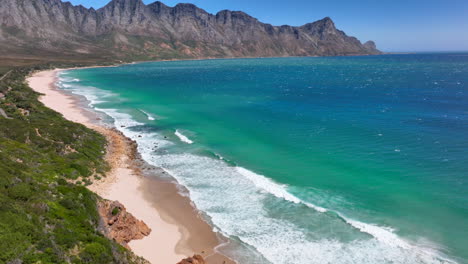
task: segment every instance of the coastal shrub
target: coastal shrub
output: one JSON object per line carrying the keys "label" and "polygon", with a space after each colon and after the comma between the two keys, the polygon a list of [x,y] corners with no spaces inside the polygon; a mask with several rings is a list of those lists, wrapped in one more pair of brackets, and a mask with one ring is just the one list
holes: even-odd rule
{"label": "coastal shrub", "polygon": [[67,198],[61,200],[59,203],[66,208],[70,210],[74,209],[76,206],[75,201],[70,198],[67,197]]}
{"label": "coastal shrub", "polygon": [[86,177],[91,175],[91,171],[86,167],[82,165],[74,163],[70,165],[70,168],[75,169],[81,176],[85,176]]}
{"label": "coastal shrub", "polygon": [[113,216],[117,215],[119,212],[120,211],[118,207],[114,207],[116,208],[113,208],[112,212],[111,212]]}
{"label": "coastal shrub", "polygon": [[33,225],[25,214],[18,212],[8,211],[4,211],[0,213],[0,248],[3,250],[0,250],[0,260],[4,261],[8,259],[13,256],[20,254],[26,249],[30,241],[33,241],[38,238],[37,228]]}
{"label": "coastal shrub", "polygon": [[79,241],[78,242],[78,238],[74,233],[72,228],[71,230],[60,225],[56,226],[53,232],[55,238],[58,245],[60,245],[68,249],[71,248],[76,245]]}
{"label": "coastal shrub", "polygon": [[85,186],[88,186],[92,184],[92,182],[88,179],[84,179],[83,182]]}
{"label": "coastal shrub", "polygon": [[0,263],[6,263],[6,261],[14,259],[27,249],[28,244],[23,242],[26,240],[27,242],[27,238],[22,234],[18,232],[2,232],[0,235],[0,248],[2,249],[0,252]]}
{"label": "coastal shrub", "polygon": [[79,172],[74,169],[70,168],[66,168],[63,172],[62,176],[67,178],[70,179],[76,179],[80,176]]}
{"label": "coastal shrub", "polygon": [[67,185],[68,184],[66,180],[62,178],[59,178],[57,181],[58,184],[61,185]]}
{"label": "coastal shrub", "polygon": [[[0,107],[13,119],[6,119],[0,116],[0,263],[16,262],[23,263],[137,263],[130,257],[131,253],[116,243],[105,238],[98,231],[99,217],[96,204],[98,197],[83,186],[67,182],[68,178],[75,179],[82,176],[87,183],[93,171],[104,173],[109,168],[104,159],[106,141],[103,136],[81,125],[67,121],[59,114],[47,108],[37,100],[38,95],[27,86],[24,79],[30,70],[19,68],[14,70],[4,79],[0,81],[0,88],[11,87],[12,91],[7,94],[5,100],[0,100]],[[23,116],[19,108],[30,110],[29,115]]]}
{"label": "coastal shrub", "polygon": [[81,259],[84,263],[109,263],[113,260],[112,256],[108,253],[109,249],[105,246],[102,244],[95,242],[87,245],[83,251],[80,255]]}
{"label": "coastal shrub", "polygon": [[30,187],[29,184],[21,183],[19,183],[9,188],[8,191],[9,196],[15,199],[26,201],[27,200],[32,196],[32,192]]}

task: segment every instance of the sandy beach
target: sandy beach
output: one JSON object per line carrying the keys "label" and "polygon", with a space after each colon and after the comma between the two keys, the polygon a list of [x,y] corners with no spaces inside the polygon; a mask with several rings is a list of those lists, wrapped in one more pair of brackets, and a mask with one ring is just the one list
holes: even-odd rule
{"label": "sandy beach", "polygon": [[78,98],[57,89],[55,85],[56,75],[60,69],[34,73],[27,80],[31,88],[42,94],[40,101],[50,108],[60,113],[68,120],[80,123],[105,135],[108,142],[108,149],[106,158],[111,166],[111,170],[105,178],[92,184],[89,188],[105,199],[120,201],[136,218],[144,221],[152,230],[150,235],[140,240],[133,240],[128,245],[136,255],[143,257],[152,263],[164,264],[177,263],[183,258],[197,254],[201,255],[210,263],[235,263],[226,257],[215,252],[214,248],[224,242],[222,237],[212,231],[212,227],[202,219],[198,212],[193,206],[189,198],[180,194],[176,183],[156,177],[159,169],[153,168],[149,174],[143,174],[141,168],[146,165],[139,157],[134,143],[115,129],[97,124],[97,117],[95,113],[81,106]]}

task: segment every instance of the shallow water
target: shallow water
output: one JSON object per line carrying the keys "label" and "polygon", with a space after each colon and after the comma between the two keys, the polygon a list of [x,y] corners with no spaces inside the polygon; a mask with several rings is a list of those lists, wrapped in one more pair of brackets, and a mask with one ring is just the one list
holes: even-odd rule
{"label": "shallow water", "polygon": [[164,168],[189,190],[192,199],[218,230],[235,241],[226,251],[247,263],[442,263],[449,261],[468,263],[468,154],[468,54],[416,54],[354,57],[243,59],[139,63],[112,68],[98,68],[66,71],[60,77],[61,88],[86,96],[94,108],[110,116],[118,129],[138,141],[140,151],[147,162]]}

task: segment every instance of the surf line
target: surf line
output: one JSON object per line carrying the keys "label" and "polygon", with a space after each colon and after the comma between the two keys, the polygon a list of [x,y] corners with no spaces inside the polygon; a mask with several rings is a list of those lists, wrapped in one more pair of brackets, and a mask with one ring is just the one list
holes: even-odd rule
{"label": "surf line", "polygon": [[193,144],[194,142],[184,135],[177,130],[176,130],[174,134],[183,142],[189,144]]}

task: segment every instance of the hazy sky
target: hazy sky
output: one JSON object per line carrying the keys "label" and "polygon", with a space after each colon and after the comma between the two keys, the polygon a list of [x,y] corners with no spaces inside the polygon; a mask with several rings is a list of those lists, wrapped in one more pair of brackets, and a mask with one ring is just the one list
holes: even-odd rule
{"label": "hazy sky", "polygon": [[[378,48],[384,51],[468,51],[468,0],[315,0],[184,0],[180,1],[174,0],[162,0],[166,5],[173,6],[180,2],[193,3],[211,13],[215,13],[224,9],[241,10],[257,18],[261,21],[275,25],[287,24],[297,26],[329,16],[334,20],[337,27],[350,35],[355,36],[363,42],[373,39],[377,44]],[[100,8],[111,0],[70,0],[74,4],[81,4],[88,7]],[[152,0],[142,0],[146,3],[155,2]]]}

